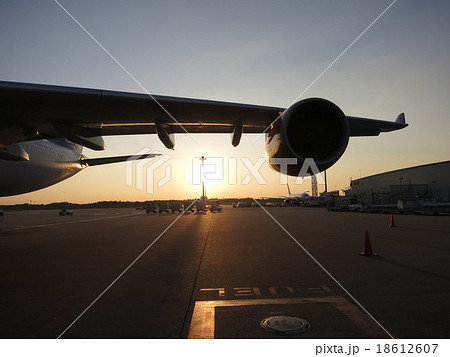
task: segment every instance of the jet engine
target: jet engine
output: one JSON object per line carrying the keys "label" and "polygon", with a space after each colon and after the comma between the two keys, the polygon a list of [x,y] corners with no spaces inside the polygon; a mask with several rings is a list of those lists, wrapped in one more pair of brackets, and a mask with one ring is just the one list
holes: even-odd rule
{"label": "jet engine", "polygon": [[266,134],[266,151],[269,157],[269,165],[276,171],[293,176],[299,176],[299,172],[312,174],[312,167],[307,167],[301,170],[305,160],[312,158],[319,171],[325,170],[337,162],[344,152],[347,146],[349,138],[349,126],[346,116],[338,106],[327,100],[319,98],[310,98],[298,102],[288,108],[272,126]]}

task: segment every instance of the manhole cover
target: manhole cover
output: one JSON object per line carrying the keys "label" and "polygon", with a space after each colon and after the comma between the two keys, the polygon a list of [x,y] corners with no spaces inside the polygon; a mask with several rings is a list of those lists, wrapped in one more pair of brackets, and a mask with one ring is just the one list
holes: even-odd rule
{"label": "manhole cover", "polygon": [[267,318],[263,319],[260,323],[261,327],[271,332],[282,334],[296,334],[304,332],[309,329],[310,325],[306,320],[297,317],[287,316],[274,316]]}

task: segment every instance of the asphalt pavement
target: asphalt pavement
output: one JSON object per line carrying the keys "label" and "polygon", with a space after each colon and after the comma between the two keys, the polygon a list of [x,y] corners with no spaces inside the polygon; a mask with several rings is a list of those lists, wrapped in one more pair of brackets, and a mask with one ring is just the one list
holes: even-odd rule
{"label": "asphalt pavement", "polygon": [[[220,213],[192,214],[152,214],[130,209],[91,209],[75,210],[74,215],[59,217],[57,211],[36,211],[6,212],[4,222],[0,227],[0,279],[1,291],[0,338],[356,338],[449,338],[450,310],[450,221],[450,217],[394,216],[398,227],[389,227],[390,215],[332,212],[317,208],[226,208]],[[278,316],[293,316],[307,321],[308,329],[298,334],[275,333],[261,327],[261,322]],[[366,229],[376,256],[366,257],[359,254],[364,248]]]}

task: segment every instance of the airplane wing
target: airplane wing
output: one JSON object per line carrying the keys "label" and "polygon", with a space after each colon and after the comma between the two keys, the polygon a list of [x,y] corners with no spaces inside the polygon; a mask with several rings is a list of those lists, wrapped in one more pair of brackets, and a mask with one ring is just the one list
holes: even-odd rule
{"label": "airplane wing", "polygon": [[[243,133],[261,133],[286,109],[284,108],[175,97],[122,92],[114,91],[0,81],[0,146],[7,146],[20,141],[64,137],[74,142],[95,150],[104,150],[103,135],[157,134],[167,148],[174,148],[173,133],[232,133],[236,131]],[[351,135],[377,135],[381,132],[401,129],[408,124],[352,117],[348,117]],[[233,135],[233,146],[239,143],[240,135]]]}
{"label": "airplane wing", "polygon": [[284,199],[288,197],[289,196],[283,195],[279,195],[281,196],[261,196],[260,199]]}
{"label": "airplane wing", "polygon": [[388,132],[396,130],[403,128],[407,126],[404,113],[401,113],[394,122],[372,119],[363,118],[347,116],[350,128],[350,136],[376,136],[383,132]]}

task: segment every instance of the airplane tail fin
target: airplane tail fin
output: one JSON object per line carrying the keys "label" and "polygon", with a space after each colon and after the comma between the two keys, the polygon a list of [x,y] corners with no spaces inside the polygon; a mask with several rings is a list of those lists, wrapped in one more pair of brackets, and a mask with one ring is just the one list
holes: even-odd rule
{"label": "airplane tail fin", "polygon": [[288,181],[287,184],[288,193],[290,196],[291,193]]}
{"label": "airplane tail fin", "polygon": [[406,114],[403,113],[399,114],[395,121],[395,123],[402,124],[406,124],[405,115]]}

